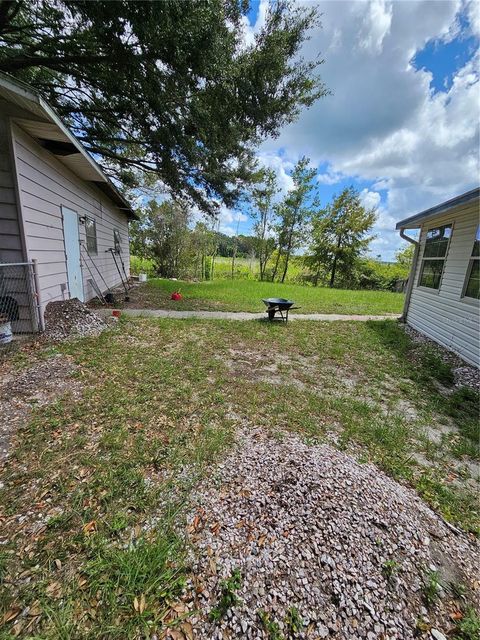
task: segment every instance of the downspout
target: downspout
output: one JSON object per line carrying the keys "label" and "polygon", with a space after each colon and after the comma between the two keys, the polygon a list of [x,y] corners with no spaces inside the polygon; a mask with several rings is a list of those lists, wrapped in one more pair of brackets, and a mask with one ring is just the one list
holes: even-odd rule
{"label": "downspout", "polygon": [[419,251],[420,243],[412,238],[406,235],[403,227],[400,230],[400,237],[410,243],[415,245],[414,253],[407,285],[406,294],[402,316],[400,317],[400,321],[406,323],[407,317],[413,285],[416,269]]}

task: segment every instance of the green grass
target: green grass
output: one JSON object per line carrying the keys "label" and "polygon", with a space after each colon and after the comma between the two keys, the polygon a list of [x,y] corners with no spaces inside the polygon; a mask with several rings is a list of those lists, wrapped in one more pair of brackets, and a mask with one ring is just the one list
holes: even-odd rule
{"label": "green grass", "polygon": [[[62,353],[72,358],[84,390],[81,398],[64,397],[51,405],[36,408],[30,422],[19,431],[17,444],[2,477],[1,502],[4,506],[1,532],[7,541],[2,547],[1,568],[0,617],[6,613],[14,617],[0,632],[0,638],[10,638],[15,615],[28,607],[36,614],[18,618],[25,627],[19,634],[31,638],[95,640],[147,637],[183,623],[179,598],[187,576],[185,522],[190,493],[231,444],[235,415],[278,435],[290,428],[310,442],[330,442],[377,466],[414,489],[447,520],[478,533],[480,518],[476,489],[463,481],[459,471],[468,455],[430,440],[424,429],[449,424],[454,438],[469,438],[476,433],[465,427],[475,398],[463,390],[446,396],[431,378],[437,375],[449,379],[446,370],[439,373],[428,352],[412,343],[395,322],[339,323],[304,322],[287,325],[252,322],[138,319],[121,321],[116,328],[101,335],[39,351],[36,357],[46,359]],[[238,587],[238,576],[225,586],[221,611],[228,607]],[[414,410],[413,418],[406,415],[405,406]]]}
{"label": "green grass", "polygon": [[[145,285],[133,290],[131,294],[132,302],[128,305],[149,308],[165,308],[177,310],[210,310],[260,312],[265,309],[262,298],[273,297],[281,297],[291,299],[301,308],[294,313],[322,313],[374,315],[402,312],[404,298],[403,294],[384,291],[347,290],[289,284],[270,283],[251,280],[234,280],[222,279],[204,282],[173,281],[162,279],[152,279]],[[179,289],[183,296],[183,300],[178,302],[170,300],[171,293]]]}

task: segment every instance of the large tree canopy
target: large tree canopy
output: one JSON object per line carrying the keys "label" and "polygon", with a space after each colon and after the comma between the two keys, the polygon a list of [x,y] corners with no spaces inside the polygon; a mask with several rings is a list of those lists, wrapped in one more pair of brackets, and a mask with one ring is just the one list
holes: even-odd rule
{"label": "large tree canopy", "polygon": [[87,149],[99,159],[107,173],[120,178],[124,184],[135,186],[146,176],[161,182],[174,196],[186,198],[208,212],[212,210],[212,201],[221,200],[228,206],[233,205],[254,175],[253,150],[263,138],[277,135],[280,127],[294,119],[302,107],[308,106],[327,92],[315,73],[320,60],[308,61],[301,58],[300,48],[319,18],[315,7],[303,8],[287,0],[272,1],[264,27],[249,44],[244,36],[248,0],[165,0],[150,2],[127,0],[108,1],[50,0],[0,0],[0,70],[30,83],[55,107]]}

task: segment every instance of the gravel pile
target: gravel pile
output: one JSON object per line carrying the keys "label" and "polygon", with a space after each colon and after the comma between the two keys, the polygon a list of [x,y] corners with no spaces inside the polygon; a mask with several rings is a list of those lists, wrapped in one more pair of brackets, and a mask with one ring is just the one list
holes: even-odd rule
{"label": "gravel pile", "polygon": [[467,386],[474,390],[480,391],[480,369],[470,365],[454,353],[450,351],[408,325],[404,325],[404,329],[407,334],[415,344],[422,344],[427,345],[433,349],[443,361],[451,366],[454,376],[454,384],[458,387]]}
{"label": "gravel pile", "polygon": [[[452,626],[450,615],[453,604],[446,585],[451,582],[472,585],[477,577],[478,546],[474,540],[444,523],[414,492],[392,480],[372,465],[357,463],[353,458],[326,445],[309,447],[296,436],[287,435],[281,440],[269,438],[260,431],[243,431],[237,448],[219,468],[218,475],[200,489],[189,528],[193,549],[192,607],[201,611],[192,620],[195,638],[206,640],[230,638],[323,638],[383,640],[405,640],[416,637],[445,638]],[[438,571],[445,588],[437,604],[427,612],[423,599],[426,571]],[[215,621],[211,620],[222,608],[221,597],[230,594],[224,583],[238,569],[241,575],[237,602]]]}
{"label": "gravel pile", "polygon": [[44,316],[45,322],[45,328],[44,337],[49,340],[58,341],[66,339],[70,337],[97,335],[107,327],[106,323],[92,310],[75,298],[64,301],[57,301],[48,303],[46,307]]}

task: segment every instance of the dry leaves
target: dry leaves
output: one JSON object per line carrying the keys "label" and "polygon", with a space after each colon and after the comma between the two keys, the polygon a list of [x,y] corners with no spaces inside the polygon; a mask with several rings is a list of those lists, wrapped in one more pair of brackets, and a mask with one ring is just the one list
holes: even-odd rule
{"label": "dry leaves", "polygon": [[57,598],[61,596],[62,591],[62,587],[60,583],[58,582],[52,582],[47,586],[45,591],[47,595],[53,598]]}
{"label": "dry leaves", "polygon": [[83,528],[83,532],[85,535],[89,535],[97,531],[97,524],[95,520],[92,520],[84,525]]}
{"label": "dry leaves", "polygon": [[141,614],[144,612],[146,605],[146,599],[144,594],[141,594],[140,598],[139,599],[136,595],[134,598],[133,605],[134,609],[137,613]]}
{"label": "dry leaves", "polygon": [[19,607],[13,607],[8,610],[5,613],[2,619],[2,624],[4,624],[13,620],[17,617],[21,610]]}

